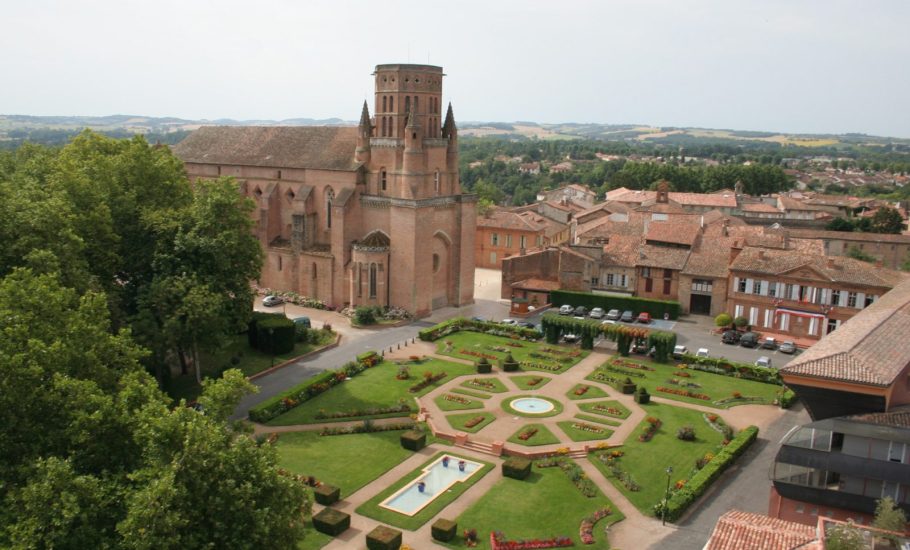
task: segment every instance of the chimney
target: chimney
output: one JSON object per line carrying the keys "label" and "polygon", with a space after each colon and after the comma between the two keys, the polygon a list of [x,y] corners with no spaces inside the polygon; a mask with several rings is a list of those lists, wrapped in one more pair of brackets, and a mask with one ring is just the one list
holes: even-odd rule
{"label": "chimney", "polygon": [[739,241],[734,241],[731,247],[730,252],[730,264],[734,261],[742,250],[742,247]]}

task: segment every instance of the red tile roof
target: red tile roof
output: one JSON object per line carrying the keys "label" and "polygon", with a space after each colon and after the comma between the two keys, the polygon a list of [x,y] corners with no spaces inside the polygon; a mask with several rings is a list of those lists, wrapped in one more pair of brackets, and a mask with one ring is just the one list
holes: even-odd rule
{"label": "red tile roof", "polygon": [[288,127],[278,126],[268,127],[246,126],[205,126],[196,130],[173,148],[174,153],[183,161],[189,163],[319,169],[353,171],[360,165],[354,161],[357,127]]}
{"label": "red tile roof", "polygon": [[706,545],[703,550],[794,550],[816,540],[816,529],[811,526],[769,517],[764,515],[735,510],[730,510],[720,517]]}
{"label": "red tile roof", "polygon": [[517,289],[537,291],[548,291],[557,290],[561,287],[558,281],[551,281],[535,278],[531,278],[511,284],[512,288]]}
{"label": "red tile roof", "polygon": [[635,265],[640,266],[679,270],[684,268],[690,252],[688,249],[651,245],[646,244],[640,247]]}
{"label": "red tile roof", "polygon": [[700,234],[701,230],[699,226],[695,224],[682,223],[660,222],[652,221],[648,226],[647,232],[645,237],[648,242],[656,242],[686,245],[690,247],[694,245]]}
{"label": "red tile roof", "polygon": [[802,267],[808,267],[822,277],[834,282],[890,289],[904,278],[904,274],[890,269],[875,267],[868,263],[846,257],[834,256],[825,256],[817,254],[807,254],[804,250],[794,249],[781,250],[747,246],[742,251],[730,265],[730,270],[767,275],[778,275],[790,272]]}

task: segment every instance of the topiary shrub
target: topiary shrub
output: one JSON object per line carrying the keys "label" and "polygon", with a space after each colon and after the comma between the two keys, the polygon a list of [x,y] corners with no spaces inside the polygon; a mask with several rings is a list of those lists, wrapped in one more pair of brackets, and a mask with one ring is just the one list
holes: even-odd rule
{"label": "topiary shrub", "polygon": [[730,315],[726,313],[721,313],[714,319],[715,326],[722,328],[730,326],[733,321]]}
{"label": "topiary shrub", "polygon": [[431,532],[433,539],[443,542],[447,542],[453,540],[457,533],[457,523],[451,520],[440,518],[431,526]]}
{"label": "topiary shrub", "polygon": [[505,477],[508,477],[521,480],[526,478],[530,474],[532,462],[528,459],[519,457],[511,457],[502,463],[502,472]]}
{"label": "topiary shrub", "polygon": [[340,500],[340,488],[327,484],[322,484],[314,489],[314,495],[316,502],[325,506],[329,506]]}
{"label": "topiary shrub", "polygon": [[402,543],[402,532],[383,525],[379,525],[366,535],[367,548],[370,550],[399,550]]}
{"label": "topiary shrub", "polygon": [[749,323],[749,319],[743,316],[737,316],[733,321],[734,325],[739,328],[741,328],[746,327]]}
{"label": "topiary shrub", "polygon": [[426,446],[426,435],[423,431],[411,430],[401,434],[400,439],[400,443],[403,448],[417,452]]}
{"label": "topiary shrub", "polygon": [[373,307],[365,306],[360,306],[355,308],[354,321],[360,325],[371,325],[376,323],[375,309]]}
{"label": "topiary shrub", "polygon": [[508,353],[506,357],[501,361],[501,367],[503,371],[508,372],[514,372],[519,370],[519,362],[515,361],[511,353]]}
{"label": "topiary shrub", "polygon": [[641,404],[648,404],[650,400],[650,395],[644,386],[640,386],[634,395],[634,399],[636,403]]}
{"label": "topiary shrub", "polygon": [[342,533],[350,527],[350,515],[346,513],[327,507],[312,517],[312,521],[314,529],[322,533],[335,537]]}
{"label": "topiary shrub", "polygon": [[621,393],[629,395],[634,394],[637,388],[636,384],[628,377],[623,381],[619,389],[620,389]]}
{"label": "topiary shrub", "polygon": [[257,318],[255,325],[256,337],[256,348],[265,353],[275,355],[287,353],[293,350],[296,338],[296,326],[293,321],[280,314],[270,314],[267,318]]}
{"label": "topiary shrub", "polygon": [[677,438],[684,441],[693,441],[696,439],[696,435],[694,427],[688,425],[678,428],[677,433]]}
{"label": "topiary shrub", "polygon": [[486,358],[482,357],[481,359],[477,361],[476,365],[476,369],[478,374],[488,374],[492,372],[492,366]]}

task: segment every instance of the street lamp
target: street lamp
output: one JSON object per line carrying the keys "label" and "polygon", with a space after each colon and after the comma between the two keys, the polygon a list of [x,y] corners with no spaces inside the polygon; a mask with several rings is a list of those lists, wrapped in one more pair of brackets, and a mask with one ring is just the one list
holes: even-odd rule
{"label": "street lamp", "polygon": [[270,368],[274,367],[275,352],[274,349],[274,338],[273,340],[274,328],[269,327],[268,330],[269,338],[269,342],[271,353],[271,363]]}
{"label": "street lamp", "polygon": [[670,480],[673,470],[671,466],[669,466],[665,469],[667,476],[667,482],[666,486],[664,504],[662,512],[662,525],[665,525],[667,511],[668,511],[669,490],[670,484]]}

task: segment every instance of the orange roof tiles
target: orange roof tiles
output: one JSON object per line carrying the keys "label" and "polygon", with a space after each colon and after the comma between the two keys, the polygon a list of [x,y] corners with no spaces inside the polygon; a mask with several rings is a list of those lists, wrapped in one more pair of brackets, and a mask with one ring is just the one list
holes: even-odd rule
{"label": "orange roof tiles", "polygon": [[811,526],[769,517],[764,515],[735,510],[730,510],[720,517],[706,545],[703,550],[794,550],[816,540],[816,529]]}

